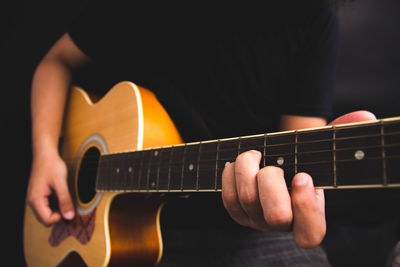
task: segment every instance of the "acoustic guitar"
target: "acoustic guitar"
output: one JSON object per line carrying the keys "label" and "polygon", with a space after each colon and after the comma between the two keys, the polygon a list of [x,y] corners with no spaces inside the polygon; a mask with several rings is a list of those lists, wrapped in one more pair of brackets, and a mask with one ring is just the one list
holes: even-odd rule
{"label": "acoustic guitar", "polygon": [[68,166],[70,191],[76,206],[76,218],[72,221],[62,221],[50,226],[43,225],[36,218],[30,206],[26,206],[24,221],[24,252],[28,266],[61,266],[73,255],[77,255],[89,266],[116,266],[120,265],[147,266],[156,265],[161,259],[163,247],[159,219],[164,200],[162,196],[171,193],[182,193],[221,192],[221,173],[225,165],[233,162],[239,153],[252,149],[259,150],[263,155],[260,166],[275,165],[284,169],[287,184],[290,188],[292,178],[296,172],[306,172],[312,175],[316,187],[329,189],[352,188],[384,188],[400,186],[400,117],[373,121],[301,130],[256,135],[183,144],[181,137],[169,116],[151,92],[130,82],[122,82],[114,86],[100,101],[93,102],[85,91],[77,87],[72,88],[67,107],[60,147],[62,156]]}

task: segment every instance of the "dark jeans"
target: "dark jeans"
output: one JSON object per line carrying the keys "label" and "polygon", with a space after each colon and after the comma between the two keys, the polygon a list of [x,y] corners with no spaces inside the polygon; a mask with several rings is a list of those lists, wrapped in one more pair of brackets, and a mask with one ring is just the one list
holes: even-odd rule
{"label": "dark jeans", "polygon": [[161,214],[161,225],[164,244],[164,254],[159,266],[164,267],[187,266],[191,267],[202,266],[254,267],[261,266],[316,266],[320,267],[331,266],[323,249],[319,247],[314,249],[300,249],[295,243],[291,233],[284,233],[276,232],[264,233],[239,225],[231,219],[224,208],[219,194],[199,194],[186,199],[170,199],[165,206]]}
{"label": "dark jeans", "polygon": [[165,267],[180,266],[236,266],[241,267],[264,266],[316,266],[320,267],[327,266],[331,266],[328,261],[324,251],[319,247],[312,249],[301,249],[295,244],[291,233],[282,233],[276,232],[264,233],[238,226],[226,228],[214,227],[200,227],[197,229],[164,229],[164,255],[159,266]]}

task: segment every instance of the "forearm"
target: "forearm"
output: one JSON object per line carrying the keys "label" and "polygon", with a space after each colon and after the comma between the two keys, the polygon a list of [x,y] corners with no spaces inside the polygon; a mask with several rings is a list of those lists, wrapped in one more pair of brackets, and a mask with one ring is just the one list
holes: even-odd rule
{"label": "forearm", "polygon": [[280,125],[280,129],[281,131],[292,130],[309,128],[320,127],[325,126],[327,122],[325,118],[319,117],[300,116],[294,115],[283,115],[281,116]]}
{"label": "forearm", "polygon": [[55,59],[44,59],[39,65],[36,70],[33,78],[31,96],[32,135],[32,139],[33,153],[34,157],[45,156],[46,153],[57,153],[58,141],[61,130],[64,110],[68,92],[71,84],[72,73],[68,67],[60,61]]}

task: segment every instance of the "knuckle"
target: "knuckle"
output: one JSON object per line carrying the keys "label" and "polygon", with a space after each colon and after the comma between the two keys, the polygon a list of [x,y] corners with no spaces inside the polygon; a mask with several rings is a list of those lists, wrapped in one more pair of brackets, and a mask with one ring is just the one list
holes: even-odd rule
{"label": "knuckle", "polygon": [[237,197],[235,193],[231,191],[226,191],[228,192],[223,192],[222,196],[224,204],[225,204],[225,207],[233,205],[237,203]]}
{"label": "knuckle", "polygon": [[242,189],[239,194],[239,199],[241,204],[246,207],[250,206],[254,206],[254,205],[258,204],[258,198],[257,194],[254,193],[248,190],[244,189]]}
{"label": "knuckle", "polygon": [[259,172],[257,176],[260,177],[266,177],[279,176],[283,176],[284,174],[284,172],[282,168],[274,166],[267,166],[263,168],[259,171]]}
{"label": "knuckle", "polygon": [[248,160],[252,160],[261,158],[261,153],[259,151],[255,150],[251,150],[242,153],[237,156],[236,161]]}

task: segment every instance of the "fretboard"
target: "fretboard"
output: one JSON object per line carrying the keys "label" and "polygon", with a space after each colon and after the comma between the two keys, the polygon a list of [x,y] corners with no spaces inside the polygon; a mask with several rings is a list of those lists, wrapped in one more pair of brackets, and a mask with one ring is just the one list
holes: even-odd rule
{"label": "fretboard", "polygon": [[101,191],[162,192],[220,191],[222,171],[226,165],[234,161],[240,153],[250,150],[257,150],[261,152],[262,156],[260,168],[271,165],[278,166],[284,170],[286,182],[289,188],[294,175],[299,172],[307,172],[313,177],[314,185],[321,188],[351,188],[374,187],[389,187],[400,186],[400,117],[370,122],[318,128],[256,135],[208,141],[122,153],[104,155],[100,157],[97,178],[96,190]]}

